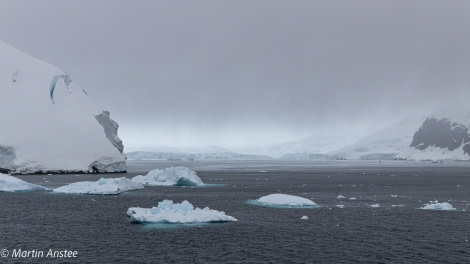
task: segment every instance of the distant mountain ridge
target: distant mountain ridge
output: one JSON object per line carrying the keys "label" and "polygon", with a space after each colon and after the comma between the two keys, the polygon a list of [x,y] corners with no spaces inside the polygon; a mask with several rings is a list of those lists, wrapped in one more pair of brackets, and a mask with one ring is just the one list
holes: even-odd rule
{"label": "distant mountain ridge", "polygon": [[198,153],[171,152],[159,152],[155,151],[151,152],[147,151],[135,151],[126,153],[127,158],[131,160],[181,160],[185,161],[204,160],[268,160],[272,159],[272,157],[260,155],[254,155],[242,154],[228,151],[220,152]]}
{"label": "distant mountain ridge", "polygon": [[155,151],[140,151],[127,153],[128,159],[168,159],[191,160],[225,159],[242,160],[267,160],[271,159],[324,161],[331,160],[453,160],[470,160],[470,110],[459,107],[452,107],[439,110],[430,115],[422,115],[412,116],[390,125],[355,142],[340,136],[313,136],[299,140],[266,146],[246,148],[231,149],[215,146],[182,149],[172,148],[161,148]]}

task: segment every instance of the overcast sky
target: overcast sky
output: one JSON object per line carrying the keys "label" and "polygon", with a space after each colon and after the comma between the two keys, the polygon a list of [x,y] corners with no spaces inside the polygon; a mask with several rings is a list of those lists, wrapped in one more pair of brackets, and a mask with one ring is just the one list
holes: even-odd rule
{"label": "overcast sky", "polygon": [[250,1],[66,0],[0,0],[0,35],[2,40],[29,54],[55,65],[69,73],[75,81],[106,108],[120,125],[120,135],[129,151],[143,146],[220,145],[224,146],[277,143],[320,133],[337,133],[359,137],[415,112],[430,111],[443,105],[469,103],[470,94],[470,1],[395,0],[367,1],[290,1],[264,0]]}

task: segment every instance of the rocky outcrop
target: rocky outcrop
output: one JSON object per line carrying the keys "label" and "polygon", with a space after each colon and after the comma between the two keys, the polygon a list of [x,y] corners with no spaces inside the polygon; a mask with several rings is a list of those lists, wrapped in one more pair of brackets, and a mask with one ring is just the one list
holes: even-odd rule
{"label": "rocky outcrop", "polygon": [[429,147],[433,147],[445,149],[452,151],[462,147],[464,153],[470,155],[470,135],[467,127],[461,124],[452,121],[446,118],[439,119],[435,118],[427,118],[419,129],[415,133],[410,147],[420,150],[424,150]]}
{"label": "rocky outcrop", "polygon": [[100,114],[95,116],[95,117],[98,122],[103,128],[106,136],[109,140],[120,152],[121,153],[123,153],[124,146],[122,141],[118,136],[117,132],[119,127],[119,124],[115,121],[110,118],[110,112],[108,111],[104,111]]}
{"label": "rocky outcrop", "polygon": [[10,173],[10,172],[13,168],[12,164],[16,157],[14,149],[12,147],[0,145],[0,173]]}

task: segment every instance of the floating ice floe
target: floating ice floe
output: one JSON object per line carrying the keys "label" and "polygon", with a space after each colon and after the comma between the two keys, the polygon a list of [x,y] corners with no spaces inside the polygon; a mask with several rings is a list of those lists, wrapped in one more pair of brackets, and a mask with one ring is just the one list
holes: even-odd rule
{"label": "floating ice floe", "polygon": [[119,178],[102,178],[97,181],[86,181],[78,182],[74,183],[54,189],[53,192],[59,193],[76,194],[89,194],[106,195],[119,194],[128,191],[140,189],[144,189],[144,186],[138,183],[136,183],[125,177]]}
{"label": "floating ice floe", "polygon": [[201,180],[196,173],[188,168],[180,166],[167,168],[161,170],[157,169],[150,171],[146,176],[138,175],[132,178],[132,181],[143,185],[158,186],[201,186],[205,184]]}
{"label": "floating ice floe", "polygon": [[448,211],[457,210],[451,204],[446,202],[442,203],[440,203],[436,200],[437,201],[430,201],[430,203],[425,205],[419,209],[430,210],[444,210]]}
{"label": "floating ice floe", "polygon": [[317,207],[316,203],[309,199],[297,196],[292,195],[280,194],[272,194],[261,197],[256,200],[250,200],[246,202],[250,204],[272,207],[291,208],[308,208]]}
{"label": "floating ice floe", "polygon": [[144,223],[155,223],[178,224],[203,223],[225,222],[238,221],[234,217],[226,215],[225,212],[221,211],[213,210],[207,207],[202,209],[197,207],[196,208],[189,202],[185,200],[181,203],[175,203],[171,200],[163,200],[165,201],[159,202],[157,207],[148,208],[132,207],[128,209],[127,214],[129,217],[131,222]]}
{"label": "floating ice floe", "polygon": [[371,208],[378,208],[381,206],[378,204],[379,203],[370,205]]}
{"label": "floating ice floe", "polygon": [[303,220],[307,220],[310,218],[307,216],[303,216],[299,219]]}
{"label": "floating ice floe", "polygon": [[339,195],[335,198],[340,199],[345,199],[346,197],[342,195]]}
{"label": "floating ice floe", "polygon": [[37,191],[46,190],[48,189],[42,186],[29,183],[22,180],[18,178],[8,175],[0,173],[0,191],[9,192],[14,192],[33,191]]}

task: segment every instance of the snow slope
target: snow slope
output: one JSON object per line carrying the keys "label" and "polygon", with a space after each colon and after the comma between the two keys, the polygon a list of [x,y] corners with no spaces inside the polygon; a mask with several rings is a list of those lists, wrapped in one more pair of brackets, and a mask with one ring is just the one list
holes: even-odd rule
{"label": "snow slope", "polygon": [[425,118],[424,116],[420,116],[416,117],[412,117],[399,121],[348,146],[327,153],[335,159],[392,159],[399,153],[407,149],[412,141],[413,135],[417,129],[418,129]]}
{"label": "snow slope", "polygon": [[125,171],[126,167],[124,157],[106,137],[103,127],[97,121],[95,116],[101,113],[102,109],[94,105],[84,90],[71,80],[70,76],[62,70],[26,54],[0,41],[0,98],[2,98],[2,110],[0,114],[0,122],[3,127],[0,137],[0,168],[8,170],[14,173],[28,173],[52,171],[93,171],[92,164],[96,167],[105,168],[106,172]]}
{"label": "snow slope", "polygon": [[347,135],[336,136],[312,135],[312,136],[293,141],[265,146],[249,147],[234,149],[238,152],[253,155],[266,155],[274,158],[287,159],[323,159],[322,155],[315,156],[314,154],[325,154],[331,151],[348,145],[353,143],[353,139]]}

